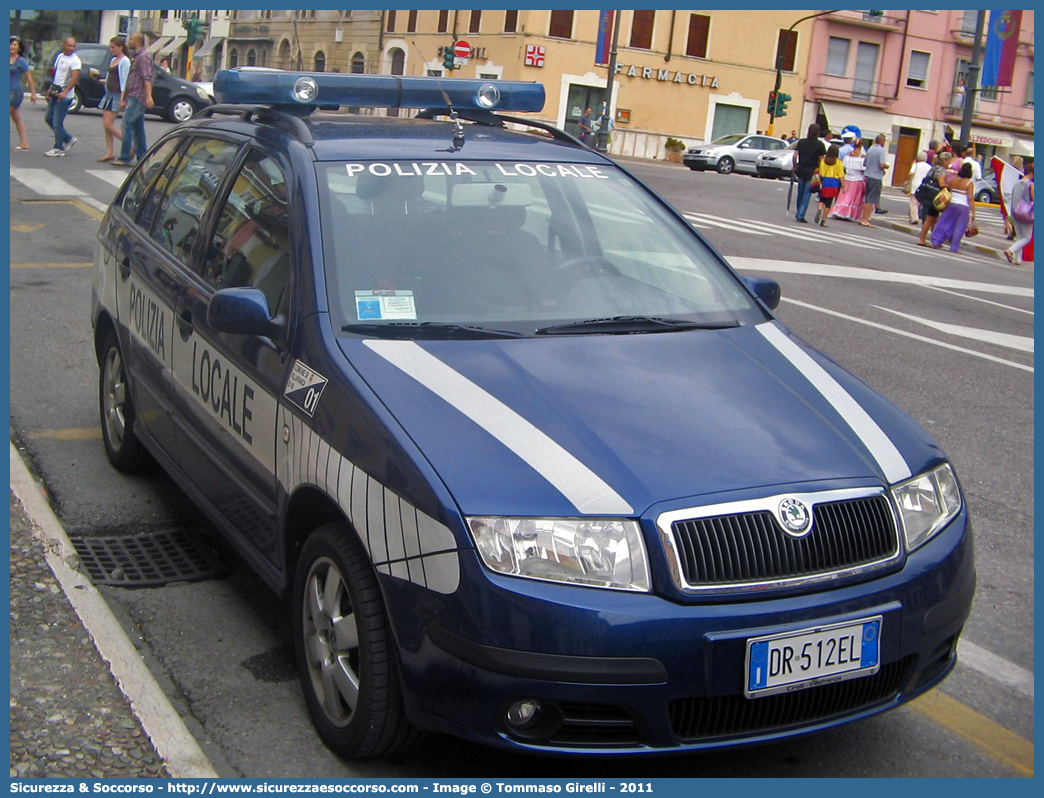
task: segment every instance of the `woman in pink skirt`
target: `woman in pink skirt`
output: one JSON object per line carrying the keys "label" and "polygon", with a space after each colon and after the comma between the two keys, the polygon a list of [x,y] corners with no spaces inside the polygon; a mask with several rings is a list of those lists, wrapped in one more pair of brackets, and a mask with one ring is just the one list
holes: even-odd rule
{"label": "woman in pink skirt", "polygon": [[834,203],[831,212],[831,217],[857,221],[861,219],[865,193],[865,155],[862,147],[861,140],[857,139],[853,150],[843,160],[845,172],[840,193]]}

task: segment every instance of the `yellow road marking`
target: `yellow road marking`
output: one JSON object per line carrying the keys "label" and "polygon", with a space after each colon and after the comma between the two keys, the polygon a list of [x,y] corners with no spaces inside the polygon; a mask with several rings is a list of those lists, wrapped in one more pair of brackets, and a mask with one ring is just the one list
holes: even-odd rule
{"label": "yellow road marking", "polygon": [[27,233],[36,231],[44,227],[44,223],[19,223],[17,224],[11,224],[10,229],[14,232],[18,232]]}
{"label": "yellow road marking", "polygon": [[86,428],[73,428],[54,430],[40,430],[28,433],[29,439],[38,439],[47,438],[62,441],[87,440],[100,439],[102,434],[99,426]]}
{"label": "yellow road marking", "polygon": [[25,200],[26,203],[32,202],[34,204],[67,204],[75,207],[96,221],[100,221],[103,217],[104,213],[86,203],[81,200],[52,200],[39,199],[35,200]]}
{"label": "yellow road marking", "polygon": [[93,263],[59,263],[11,263],[10,266],[12,269],[25,268],[89,268],[93,266]]}
{"label": "yellow road marking", "polygon": [[910,703],[912,707],[933,721],[967,741],[990,757],[1007,765],[1019,773],[1030,777],[1034,776],[1034,748],[1033,744],[937,689],[929,692]]}

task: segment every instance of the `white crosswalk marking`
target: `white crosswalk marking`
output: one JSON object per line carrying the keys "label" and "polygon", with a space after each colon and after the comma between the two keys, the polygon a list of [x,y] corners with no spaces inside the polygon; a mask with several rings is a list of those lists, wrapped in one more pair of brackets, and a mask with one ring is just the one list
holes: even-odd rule
{"label": "white crosswalk marking", "polygon": [[127,170],[118,170],[110,168],[108,171],[98,170],[86,170],[86,173],[104,181],[115,187],[119,188],[123,183],[127,175]]}
{"label": "white crosswalk marking", "polygon": [[46,169],[27,168],[11,166],[10,173],[12,177],[39,194],[47,196],[79,196],[84,193],[55,175]]}

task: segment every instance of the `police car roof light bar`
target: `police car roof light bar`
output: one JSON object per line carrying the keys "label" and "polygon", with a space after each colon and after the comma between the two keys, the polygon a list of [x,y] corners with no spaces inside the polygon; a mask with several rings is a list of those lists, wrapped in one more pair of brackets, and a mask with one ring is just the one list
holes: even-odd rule
{"label": "police car roof light bar", "polygon": [[543,84],[521,81],[492,81],[475,79],[271,71],[244,71],[233,69],[217,71],[214,81],[214,96],[220,104],[262,104],[301,108],[323,106],[340,106],[414,108],[446,108],[448,99],[454,109],[475,109],[489,111],[540,112],[544,106],[545,94]]}

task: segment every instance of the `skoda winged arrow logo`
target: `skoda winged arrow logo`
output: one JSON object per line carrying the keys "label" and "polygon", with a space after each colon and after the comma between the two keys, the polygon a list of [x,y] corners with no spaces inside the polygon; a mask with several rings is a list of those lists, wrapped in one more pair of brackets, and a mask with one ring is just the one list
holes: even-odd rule
{"label": "skoda winged arrow logo", "polygon": [[810,531],[812,517],[810,511],[803,502],[794,498],[786,498],[781,501],[778,510],[778,515],[786,533],[793,537],[803,537]]}

